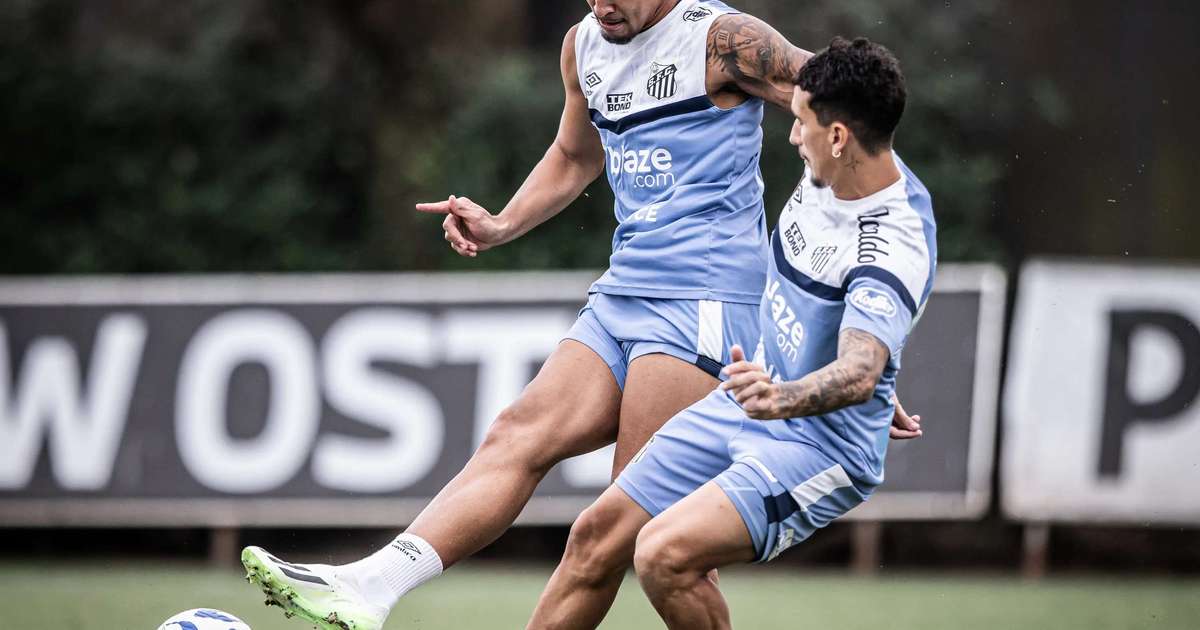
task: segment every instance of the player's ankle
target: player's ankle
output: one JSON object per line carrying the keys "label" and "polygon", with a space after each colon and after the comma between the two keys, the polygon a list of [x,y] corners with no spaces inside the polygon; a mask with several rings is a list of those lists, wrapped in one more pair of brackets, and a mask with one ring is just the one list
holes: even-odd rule
{"label": "player's ankle", "polygon": [[370,556],[341,568],[352,578],[362,594],[371,604],[390,609],[404,594],[441,574],[443,566],[439,555],[428,542],[414,534],[403,533]]}

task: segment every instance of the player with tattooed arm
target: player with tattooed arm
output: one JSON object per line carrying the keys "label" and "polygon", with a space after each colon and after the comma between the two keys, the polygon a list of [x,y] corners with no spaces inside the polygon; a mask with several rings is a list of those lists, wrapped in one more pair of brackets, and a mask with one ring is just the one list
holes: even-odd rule
{"label": "player with tattooed arm", "polygon": [[[600,173],[606,173],[615,197],[616,228],[609,270],[593,285],[580,317],[520,397],[500,413],[473,457],[401,535],[366,559],[340,566],[288,563],[258,547],[247,547],[242,557],[250,578],[288,612],[327,629],[377,630],[402,595],[495,540],[516,518],[545,474],[559,461],[615,443],[614,476],[666,420],[715,389],[732,347],[759,339],[758,306],[764,284],[768,252],[759,167],[763,102],[787,110],[794,76],[809,56],[761,21],[712,0],[588,0],[591,10],[564,38],[560,61],[566,100],[556,139],[506,206],[495,215],[463,196],[416,206],[419,211],[445,214],[444,237],[455,251],[469,258],[513,240],[565,209]],[[590,512],[575,523],[576,539],[604,528],[604,513]],[[898,412],[896,431],[915,436],[918,420]],[[615,591],[621,576],[604,575],[598,588]]]}
{"label": "player with tattooed arm", "polygon": [[[865,500],[881,482],[902,349],[929,295],[936,266],[936,230],[928,191],[892,150],[893,135],[906,103],[906,88],[897,60],[885,48],[861,38],[851,43],[839,38],[805,65],[794,81],[792,140],[808,168],[773,233],[767,279],[759,314],[762,334],[752,363],[735,346],[727,380],[715,391],[668,421],[588,511],[606,514],[607,529],[574,540],[576,562],[559,570],[604,577],[633,563],[644,590],[670,629],[730,628],[729,612],[710,571],[726,564],[770,560]],[[557,620],[551,627],[595,627],[612,601],[576,578],[565,588],[548,590],[539,604],[539,618]]]}

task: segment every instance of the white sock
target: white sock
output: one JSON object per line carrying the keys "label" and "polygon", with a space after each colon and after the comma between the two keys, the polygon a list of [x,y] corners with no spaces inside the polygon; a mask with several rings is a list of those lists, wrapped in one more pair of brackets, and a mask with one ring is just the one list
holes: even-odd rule
{"label": "white sock", "polygon": [[340,567],[345,573],[349,573],[358,584],[364,597],[373,604],[390,610],[404,594],[442,573],[443,565],[439,556],[429,543],[416,535],[405,533],[399,535],[387,545],[366,558]]}

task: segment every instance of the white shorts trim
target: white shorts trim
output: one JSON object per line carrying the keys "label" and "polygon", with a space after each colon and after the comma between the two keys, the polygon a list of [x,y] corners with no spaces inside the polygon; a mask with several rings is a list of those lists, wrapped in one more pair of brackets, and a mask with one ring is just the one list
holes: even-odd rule
{"label": "white shorts trim", "polygon": [[723,362],[724,352],[723,325],[723,303],[718,301],[700,300],[698,304],[698,327],[697,354],[710,358],[719,362]]}

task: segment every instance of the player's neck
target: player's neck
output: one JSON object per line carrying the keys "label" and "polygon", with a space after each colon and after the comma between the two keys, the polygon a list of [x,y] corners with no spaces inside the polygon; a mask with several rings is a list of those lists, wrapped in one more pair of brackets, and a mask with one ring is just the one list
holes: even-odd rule
{"label": "player's neck", "polygon": [[678,4],[685,0],[664,0],[655,13],[643,28],[641,32],[644,32],[663,20],[666,16],[670,14]]}
{"label": "player's neck", "polygon": [[854,201],[874,194],[896,183],[901,175],[891,150],[882,151],[872,157],[859,147],[848,149],[838,175],[830,185],[836,199],[847,201]]}

